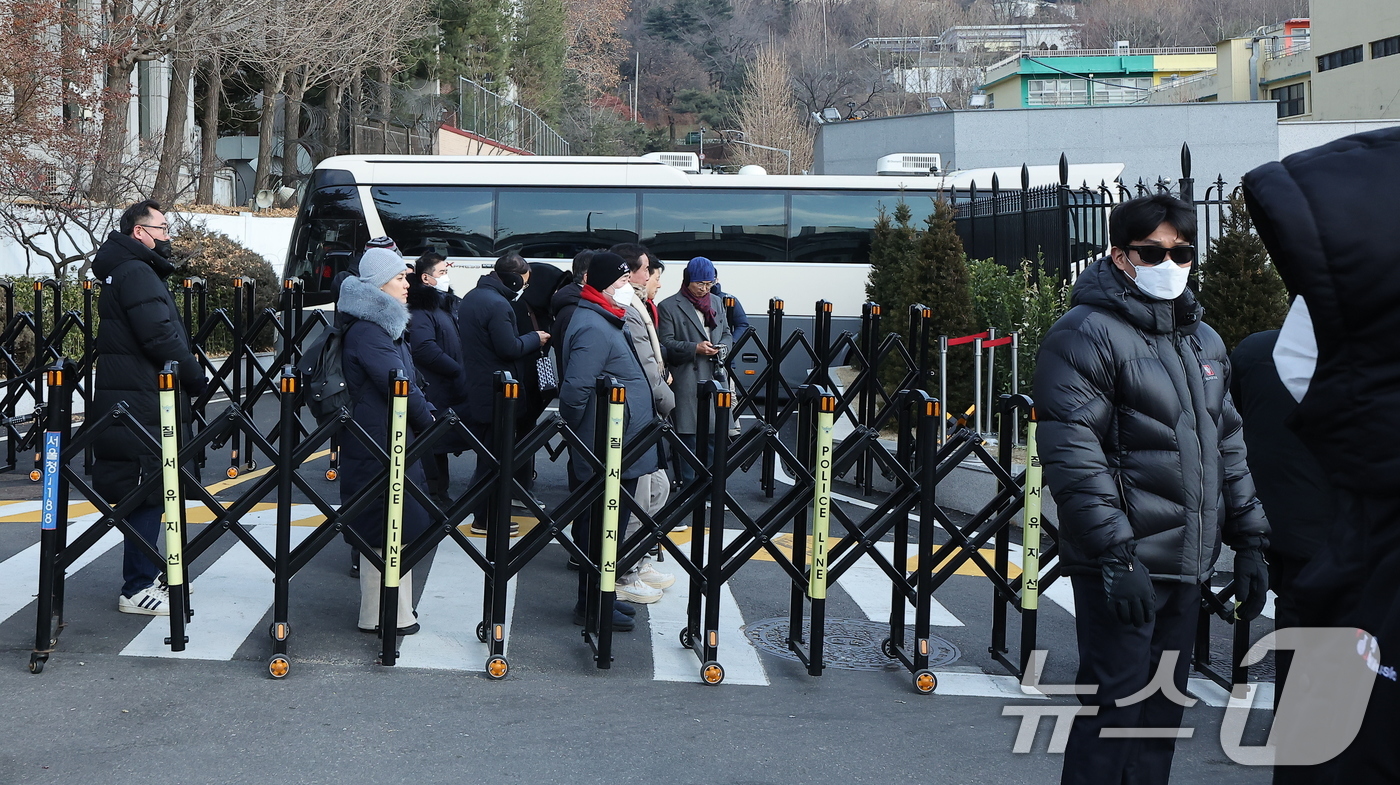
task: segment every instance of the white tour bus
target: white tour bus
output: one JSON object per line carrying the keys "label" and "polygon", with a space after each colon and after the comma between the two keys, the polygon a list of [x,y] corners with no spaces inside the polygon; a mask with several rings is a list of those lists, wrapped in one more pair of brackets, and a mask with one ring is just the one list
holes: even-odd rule
{"label": "white tour bus", "polygon": [[[387,234],[409,259],[433,249],[461,267],[478,267],[514,250],[533,262],[550,262],[566,267],[578,250],[606,248],[620,242],[641,242],[668,264],[662,294],[669,297],[680,285],[682,266],[696,255],[714,260],[724,292],[738,297],[760,330],[771,297],[784,299],[788,313],[811,315],[816,300],[831,300],[835,317],[858,318],[865,295],[872,230],[881,208],[891,212],[901,198],[910,204],[917,222],[932,212],[932,198],[951,190],[965,196],[972,182],[987,190],[995,173],[1002,183],[1021,184],[1021,167],[989,168],[929,176],[806,176],[698,174],[652,158],[552,157],[341,156],[324,160],[316,168],[295,223],[284,275],[304,280],[308,306],[329,303],[331,282],[363,249],[368,239]],[[1122,172],[1122,164],[1087,164],[1070,166],[1070,182],[1111,182]],[[1058,166],[1029,167],[1032,187],[1059,182]],[[475,276],[464,271],[453,277],[459,294],[475,285]]]}

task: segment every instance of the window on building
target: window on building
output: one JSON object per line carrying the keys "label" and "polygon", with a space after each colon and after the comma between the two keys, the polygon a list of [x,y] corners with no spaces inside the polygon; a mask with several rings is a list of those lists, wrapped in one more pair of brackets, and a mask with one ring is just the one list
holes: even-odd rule
{"label": "window on building", "polygon": [[1152,77],[1130,78],[1106,79],[1100,80],[1092,84],[1093,99],[1092,104],[1097,105],[1131,104],[1142,100],[1146,93],[1152,86]]}
{"label": "window on building", "polygon": [[141,139],[148,139],[155,135],[156,131],[154,119],[154,104],[156,99],[154,95],[155,81],[152,74],[153,64],[149,61],[138,61],[137,68],[138,132]]}
{"label": "window on building", "polygon": [[1361,45],[1340,50],[1317,57],[1317,71],[1322,72],[1361,62],[1364,60],[1363,48]]}
{"label": "window on building", "polygon": [[1089,104],[1088,79],[1032,79],[1027,82],[1028,93],[1027,106],[1081,106]]}
{"label": "window on building", "polygon": [[1281,118],[1297,116],[1305,113],[1305,83],[1300,83],[1280,88],[1271,90],[1270,95],[1271,99],[1277,101],[1277,117]]}
{"label": "window on building", "polygon": [[1392,37],[1373,42],[1371,44],[1371,57],[1373,59],[1400,54],[1400,36],[1392,36]]}

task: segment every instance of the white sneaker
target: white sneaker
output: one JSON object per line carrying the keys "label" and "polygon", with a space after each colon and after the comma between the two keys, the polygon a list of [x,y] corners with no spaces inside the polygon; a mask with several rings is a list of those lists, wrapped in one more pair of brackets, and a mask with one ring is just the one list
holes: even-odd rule
{"label": "white sneaker", "polygon": [[639,604],[650,604],[659,601],[664,594],[660,589],[652,587],[641,581],[634,576],[629,576],[630,582],[624,583],[620,577],[615,586],[617,599]]}
{"label": "white sneaker", "polygon": [[665,589],[671,587],[675,582],[675,575],[662,572],[656,568],[654,563],[650,557],[645,557],[636,571],[637,579],[649,586],[656,589]]}
{"label": "white sneaker", "polygon": [[159,584],[153,584],[129,598],[119,594],[118,611],[123,613],[153,616],[169,616],[169,599],[168,592],[164,586]]}

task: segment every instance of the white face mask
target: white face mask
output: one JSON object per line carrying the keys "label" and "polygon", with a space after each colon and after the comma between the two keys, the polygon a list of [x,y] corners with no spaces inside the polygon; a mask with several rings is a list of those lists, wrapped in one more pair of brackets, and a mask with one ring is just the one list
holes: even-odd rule
{"label": "white face mask", "polygon": [[1143,293],[1152,298],[1160,300],[1174,300],[1184,292],[1191,270],[1191,265],[1183,267],[1167,259],[1155,266],[1137,266],[1135,270],[1136,275],[1134,282]]}
{"label": "white face mask", "polygon": [[632,304],[633,294],[629,286],[624,285],[614,290],[611,294],[611,298],[619,307],[626,307]]}
{"label": "white face mask", "polygon": [[448,275],[445,274],[437,278],[434,287],[438,291],[446,293],[450,290],[450,281]]}

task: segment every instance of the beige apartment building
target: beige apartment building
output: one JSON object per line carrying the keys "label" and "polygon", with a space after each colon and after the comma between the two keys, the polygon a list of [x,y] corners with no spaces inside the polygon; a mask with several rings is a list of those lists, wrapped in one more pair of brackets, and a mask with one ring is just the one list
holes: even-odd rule
{"label": "beige apartment building", "polygon": [[1400,3],[1395,0],[1327,0],[1312,3],[1312,19],[1287,20],[1250,36],[1221,41],[1217,46],[1216,69],[1188,77],[1160,82],[1148,95],[1147,103],[1173,103],[1207,101],[1277,101],[1279,121],[1317,121],[1322,122],[1400,119]]}

